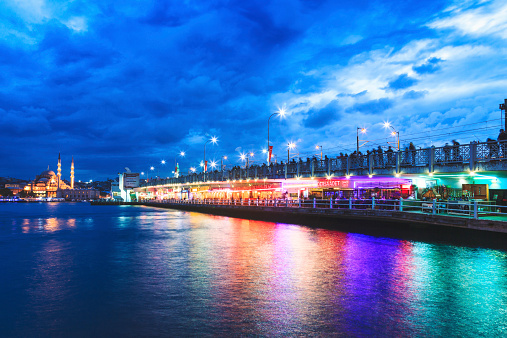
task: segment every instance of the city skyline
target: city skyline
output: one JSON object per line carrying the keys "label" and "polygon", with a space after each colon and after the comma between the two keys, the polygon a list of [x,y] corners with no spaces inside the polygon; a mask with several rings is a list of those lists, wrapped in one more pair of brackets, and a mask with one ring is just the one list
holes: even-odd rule
{"label": "city skyline", "polygon": [[[0,94],[1,156],[0,176],[30,178],[46,168],[56,171],[57,153],[61,151],[64,168],[74,155],[77,165],[76,176],[85,181],[112,178],[126,167],[135,172],[148,172],[152,166],[159,176],[169,176],[177,161],[183,172],[203,161],[204,144],[213,136],[219,138],[216,144],[207,143],[206,159],[218,162],[227,155],[227,167],[241,163],[240,155],[252,152],[254,164],[265,160],[268,118],[280,109],[286,111],[286,118],[271,117],[269,141],[280,160],[286,160],[287,144],[294,143],[293,152],[305,157],[317,154],[334,155],[355,150],[357,127],[366,128],[365,140],[372,141],[365,147],[395,144],[391,129],[399,132],[402,148],[412,140],[417,146],[442,145],[454,139],[463,142],[495,138],[502,123],[498,105],[507,97],[505,69],[507,5],[499,1],[473,1],[387,2],[282,1],[269,3],[247,2],[186,3],[167,1],[142,2],[76,1],[66,4],[35,1],[6,1],[0,4],[0,53],[2,74]],[[393,128],[385,128],[384,122],[389,122]]]}

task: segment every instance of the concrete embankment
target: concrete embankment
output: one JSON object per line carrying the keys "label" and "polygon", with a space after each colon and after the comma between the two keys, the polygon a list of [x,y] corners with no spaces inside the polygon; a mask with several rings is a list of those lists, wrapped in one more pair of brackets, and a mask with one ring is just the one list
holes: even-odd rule
{"label": "concrete embankment", "polygon": [[[397,238],[407,238],[426,241],[445,241],[458,242],[463,245],[482,246],[490,247],[495,243],[503,248],[507,248],[507,222],[482,219],[477,220],[464,217],[411,212],[403,212],[391,210],[347,209],[265,207],[247,206],[175,204],[151,202],[147,203],[133,202],[124,204],[173,209],[246,219],[296,224],[314,227],[333,229],[342,231]],[[93,204],[100,205],[101,201]]]}

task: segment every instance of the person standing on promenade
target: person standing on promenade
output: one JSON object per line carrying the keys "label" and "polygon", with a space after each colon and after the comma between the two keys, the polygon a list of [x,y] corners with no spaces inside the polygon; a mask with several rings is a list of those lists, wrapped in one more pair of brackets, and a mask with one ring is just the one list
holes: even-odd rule
{"label": "person standing on promenade", "polygon": [[409,146],[411,162],[412,165],[415,165],[416,155],[416,149],[415,145],[411,142],[410,142]]}
{"label": "person standing on promenade", "polygon": [[444,158],[444,162],[446,163],[450,161],[451,148],[449,144],[447,142],[443,148]]}
{"label": "person standing on promenade", "polygon": [[379,145],[377,150],[378,162],[379,166],[383,167],[384,165],[383,151],[381,146]]}
{"label": "person standing on promenade", "polygon": [[488,158],[490,159],[498,157],[498,144],[496,140],[489,138],[487,138],[486,143],[487,141],[488,154]]}
{"label": "person standing on promenade", "polygon": [[390,145],[386,151],[388,164],[389,165],[394,165],[394,151],[393,151],[391,146]]}
{"label": "person standing on promenade", "polygon": [[460,160],[459,151],[459,147],[460,143],[455,140],[452,140],[453,145],[452,149],[453,157],[452,155],[453,159],[454,162],[458,162]]}

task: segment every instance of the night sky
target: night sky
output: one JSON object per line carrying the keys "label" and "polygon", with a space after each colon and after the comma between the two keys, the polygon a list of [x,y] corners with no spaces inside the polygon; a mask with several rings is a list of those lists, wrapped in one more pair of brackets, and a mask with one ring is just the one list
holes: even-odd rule
{"label": "night sky", "polygon": [[252,151],[254,165],[265,159],[260,150],[267,147],[267,122],[270,115],[281,108],[289,114],[283,119],[273,115],[270,124],[270,140],[278,159],[286,161],[288,141],[298,145],[291,153],[305,158],[317,153],[315,146],[322,146],[325,155],[334,156],[342,152],[352,152],[356,146],[356,127],[367,127],[367,133],[360,138],[371,141],[362,150],[396,141],[382,124],[388,120],[400,134],[402,147],[413,141],[417,147],[441,146],[453,139],[463,143],[497,136],[501,123],[499,105],[507,96],[507,4],[503,1],[308,1],[137,1],[84,1],[2,0],[0,4],[0,176],[30,179],[47,168],[56,171],[58,152],[62,152],[62,178],[69,179],[71,155],[75,158],[77,180],[100,180],[112,178],[126,167],[138,172],[147,171],[152,165],[160,176],[169,176],[180,151],[186,151],[186,157],[177,159],[183,171],[202,162],[204,143],[212,136],[218,137],[218,144],[206,146],[207,159],[220,161],[222,155],[228,155],[227,166],[238,165],[240,153]]}

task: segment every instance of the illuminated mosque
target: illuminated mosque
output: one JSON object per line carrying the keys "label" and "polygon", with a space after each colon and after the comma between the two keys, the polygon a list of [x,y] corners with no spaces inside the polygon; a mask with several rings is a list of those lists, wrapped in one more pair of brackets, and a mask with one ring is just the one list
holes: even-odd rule
{"label": "illuminated mosque", "polygon": [[29,193],[30,192],[34,193],[36,197],[64,198],[67,200],[86,200],[99,198],[99,191],[94,189],[74,189],[74,183],[75,179],[74,174],[74,160],[72,156],[70,176],[70,185],[65,182],[62,178],[61,171],[61,158],[59,152],[58,160],[57,173],[48,169],[49,170],[44,171],[31,182],[25,186],[24,190]]}
{"label": "illuminated mosque", "polygon": [[61,158],[59,153],[58,159],[57,174],[50,170],[48,165],[48,170],[42,172],[40,175],[36,176],[35,180],[29,183],[24,189],[28,192],[32,192],[38,197],[62,197],[62,190],[74,190],[74,161],[72,156],[71,172],[70,181],[70,185],[63,181],[61,177]]}

